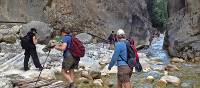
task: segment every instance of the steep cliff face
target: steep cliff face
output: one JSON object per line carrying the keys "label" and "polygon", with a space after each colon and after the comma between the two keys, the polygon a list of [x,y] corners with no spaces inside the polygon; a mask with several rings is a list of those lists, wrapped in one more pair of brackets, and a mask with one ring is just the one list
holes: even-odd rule
{"label": "steep cliff face", "polygon": [[[128,36],[129,35],[134,36],[138,43],[143,44],[147,44],[148,42],[149,30],[152,30],[151,24],[147,8],[147,4],[145,0],[93,0],[52,0],[52,4],[47,9],[47,13],[50,12],[60,14],[56,16],[57,19],[59,19],[55,22],[55,20],[52,22],[54,23],[58,23],[54,25],[59,28],[59,26],[66,25],[74,26],[73,25],[73,23],[76,24],[73,28],[75,29],[79,29],[84,31],[91,32],[105,38],[109,33],[113,30],[117,31],[119,28],[123,28],[126,32]],[[51,19],[55,19],[55,16],[56,15],[50,15]],[[51,10],[56,10],[54,9],[59,9],[56,11],[51,12],[53,11]],[[73,21],[71,20],[75,20],[75,22]],[[71,22],[68,24],[66,23]],[[64,21],[62,20],[65,19]]]}
{"label": "steep cliff face", "polygon": [[[198,60],[194,58],[199,58],[200,56],[200,2],[199,0],[170,0],[168,1],[172,1],[172,2],[169,2],[169,10],[170,18],[168,23],[167,26],[168,34],[167,32],[168,37],[166,42],[168,41],[169,46],[168,47],[169,51],[172,56],[176,56],[191,60]],[[172,3],[175,2],[182,2],[180,3]],[[179,5],[180,4],[182,5]]]}
{"label": "steep cliff face", "polygon": [[147,2],[150,0],[0,0],[0,20],[3,21],[29,21],[33,20],[42,21],[46,21],[50,23],[54,28],[55,29],[59,29],[63,27],[64,26],[72,30],[77,30],[83,32],[90,32],[100,36],[104,38],[107,38],[108,34],[113,30],[117,31],[119,28],[123,28],[126,31],[127,35],[130,35],[134,37],[139,44],[148,44],[149,32],[149,30],[153,30],[150,20],[147,8]]}
{"label": "steep cliff face", "polygon": [[0,0],[0,21],[29,21],[33,20],[44,21],[45,19],[45,17],[43,13],[43,9],[45,5],[47,0]]}

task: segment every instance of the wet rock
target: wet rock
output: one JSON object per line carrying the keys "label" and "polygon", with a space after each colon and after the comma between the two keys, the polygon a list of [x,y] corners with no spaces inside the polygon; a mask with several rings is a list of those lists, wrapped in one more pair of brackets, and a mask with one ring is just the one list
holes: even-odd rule
{"label": "wet rock", "polygon": [[167,84],[167,81],[165,80],[158,80],[155,85],[155,88],[166,88]]}
{"label": "wet rock", "polygon": [[168,64],[165,68],[166,71],[179,71],[180,70],[176,65]]}
{"label": "wet rock", "polygon": [[[102,54],[105,55],[101,57],[100,60],[100,64],[103,65],[108,64],[110,62],[111,58],[112,57],[107,57],[109,56]],[[111,54],[110,56],[112,56]]]}
{"label": "wet rock", "polygon": [[101,69],[101,74],[104,75],[115,73],[117,73],[117,66],[113,66],[111,70],[109,72],[108,67],[108,65],[106,65],[103,69],[102,71]]}
{"label": "wet rock", "polygon": [[12,82],[8,79],[6,78],[0,78],[0,88],[13,88]]}
{"label": "wet rock", "polygon": [[3,37],[2,33],[1,35],[0,33],[0,41],[2,41]]}
{"label": "wet rock", "polygon": [[78,80],[84,83],[89,83],[89,80],[87,78],[83,77],[79,78]]}
{"label": "wet rock", "polygon": [[22,27],[22,25],[16,25],[11,28],[12,33],[19,33],[19,32]]}
{"label": "wet rock", "polygon": [[192,88],[192,87],[191,83],[189,83],[183,82],[185,83],[181,83],[181,88]]}
{"label": "wet rock", "polygon": [[195,62],[200,62],[200,57],[196,57],[194,58]]}
{"label": "wet rock", "polygon": [[179,86],[181,82],[181,81],[178,77],[172,76],[163,76],[163,78],[162,76],[160,80],[163,80],[167,82],[171,83],[176,86]]}
{"label": "wet rock", "polygon": [[40,37],[39,38],[38,42],[44,44],[48,44],[49,40],[50,42],[50,37],[53,30],[53,29],[49,27],[49,25],[43,22],[37,21],[32,21],[26,24],[22,25],[22,27],[20,31],[20,35],[23,36],[27,34],[30,30],[32,28],[36,28],[36,29],[38,33],[36,36]]}
{"label": "wet rock", "polygon": [[16,35],[12,34],[8,34],[10,35],[4,35],[2,39],[2,41],[8,43],[12,43],[12,44],[16,42],[17,38]]}
{"label": "wet rock", "polygon": [[92,36],[86,33],[81,33],[76,36],[80,41],[82,41],[84,43],[90,43],[92,40]]}
{"label": "wet rock", "polygon": [[152,83],[153,82],[155,78],[152,76],[148,76],[146,79],[148,83]]}
{"label": "wet rock", "polygon": [[164,71],[165,67],[164,65],[153,65],[151,66],[152,70],[160,71]]}
{"label": "wet rock", "polygon": [[[37,78],[39,75],[40,71],[36,70],[29,70],[20,75],[23,76],[25,78],[32,78],[30,79],[34,78]],[[55,79],[55,73],[52,71],[48,69],[44,69],[41,74],[40,77],[46,79]]]}
{"label": "wet rock", "polygon": [[149,63],[153,64],[158,65],[163,65],[165,63],[158,61],[152,61]]}
{"label": "wet rock", "polygon": [[102,86],[103,81],[101,79],[97,79],[93,81],[94,84],[100,86]]}
{"label": "wet rock", "polygon": [[5,53],[0,53],[0,57],[4,57]]}
{"label": "wet rock", "polygon": [[147,77],[150,76],[151,76],[156,79],[159,79],[161,77],[161,73],[157,71],[151,71],[147,73]]}
{"label": "wet rock", "polygon": [[178,58],[172,58],[171,62],[178,63],[184,63],[185,61],[185,60]]}
{"label": "wet rock", "polygon": [[101,72],[93,71],[91,73],[90,71],[90,76],[94,79],[100,79],[101,77]]}
{"label": "wet rock", "polygon": [[81,71],[81,76],[91,80],[93,79],[90,75],[88,71]]}
{"label": "wet rock", "polygon": [[0,25],[0,29],[7,29],[9,28],[5,25]]}
{"label": "wet rock", "polygon": [[23,70],[13,69],[11,70],[9,70],[2,73],[3,74],[6,76],[9,75],[7,76],[12,75],[19,75],[24,73],[24,71]]}

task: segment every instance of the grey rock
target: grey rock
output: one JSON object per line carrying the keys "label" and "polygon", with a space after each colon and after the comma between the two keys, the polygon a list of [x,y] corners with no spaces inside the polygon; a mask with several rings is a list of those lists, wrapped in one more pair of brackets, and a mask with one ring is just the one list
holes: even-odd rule
{"label": "grey rock", "polygon": [[191,83],[188,83],[184,82],[182,83],[181,84],[181,88],[192,88],[192,87]]}
{"label": "grey rock", "polygon": [[97,79],[93,81],[94,84],[100,86],[102,86],[103,81],[101,79]]}
{"label": "grey rock", "polygon": [[92,71],[91,70],[90,75],[93,79],[100,79],[101,77],[101,72],[96,71]]}
{"label": "grey rock", "polygon": [[[200,30],[199,22],[200,24],[200,5],[199,7],[200,1],[196,0],[169,0],[169,12],[170,16],[169,20],[167,24],[167,28],[168,32],[166,33],[167,35],[165,39],[165,43],[167,44],[166,48],[168,49],[170,55],[173,56],[184,58],[184,59],[192,61],[194,61],[190,59],[194,59],[195,57],[199,57],[198,53],[197,55],[196,53],[200,51],[200,34],[199,36]],[[180,4],[175,4],[175,3],[179,3]]]}
{"label": "grey rock", "polygon": [[84,43],[90,43],[92,39],[92,36],[86,33],[81,33],[75,36],[77,37],[77,38]]}
{"label": "grey rock", "polygon": [[169,76],[168,75],[161,77],[160,81],[161,80],[171,83],[176,86],[179,86],[181,82],[181,81],[178,77],[174,76]]}
{"label": "grey rock", "polygon": [[12,43],[12,44],[16,42],[17,38],[18,37],[14,34],[10,34],[8,35],[4,35],[2,39],[2,41],[8,43]]}
{"label": "grey rock", "polygon": [[9,79],[5,78],[0,78],[0,85],[1,83],[0,88],[13,88],[12,83]]}
{"label": "grey rock", "polygon": [[7,29],[9,28],[5,25],[0,25],[0,29]]}
{"label": "grey rock", "polygon": [[12,1],[6,0],[2,0],[0,4],[0,9],[1,7],[0,12],[1,12],[0,16],[0,20],[3,21],[13,21],[26,22],[32,20],[34,20],[45,21],[46,17],[44,15],[43,9],[45,6],[47,0],[43,1],[41,0],[35,1],[29,0],[31,1],[21,0],[16,0]]}
{"label": "grey rock", "polygon": [[44,44],[48,44],[48,43],[50,40],[51,34],[53,30],[53,29],[49,27],[49,25],[43,22],[37,21],[32,21],[26,24],[22,25],[22,29],[20,31],[20,35],[23,36],[27,34],[30,30],[32,28],[36,28],[38,34],[35,36],[39,37],[39,38],[38,42]]}
{"label": "grey rock", "polygon": [[161,77],[161,73],[157,71],[151,71],[147,73],[146,75],[147,76],[145,77],[152,76],[157,79],[159,79]]}

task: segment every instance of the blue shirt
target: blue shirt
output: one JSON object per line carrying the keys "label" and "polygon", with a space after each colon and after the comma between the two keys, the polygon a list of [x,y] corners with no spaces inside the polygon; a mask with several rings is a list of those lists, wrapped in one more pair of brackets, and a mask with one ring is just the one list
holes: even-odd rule
{"label": "blue shirt", "polygon": [[68,48],[72,47],[71,46],[71,40],[72,38],[70,34],[67,34],[69,35],[65,35],[62,39],[62,42],[67,44],[67,48],[65,49],[63,53],[63,57],[66,58],[68,55],[67,56],[68,52]]}
{"label": "blue shirt", "polygon": [[[120,40],[120,41],[116,43],[114,53],[112,57],[111,62],[109,64],[110,69],[111,68],[116,64],[118,66],[124,65],[128,65],[124,60],[128,61],[127,60],[127,49],[126,45],[125,40]],[[124,59],[123,61],[121,58],[121,57]]]}

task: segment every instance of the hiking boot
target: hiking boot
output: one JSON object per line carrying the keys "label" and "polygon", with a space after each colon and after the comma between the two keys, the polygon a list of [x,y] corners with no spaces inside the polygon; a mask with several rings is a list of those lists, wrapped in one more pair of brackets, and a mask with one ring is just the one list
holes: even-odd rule
{"label": "hiking boot", "polygon": [[41,71],[45,68],[39,68],[39,71]]}
{"label": "hiking boot", "polygon": [[30,70],[30,68],[24,68],[24,71],[26,71]]}

